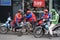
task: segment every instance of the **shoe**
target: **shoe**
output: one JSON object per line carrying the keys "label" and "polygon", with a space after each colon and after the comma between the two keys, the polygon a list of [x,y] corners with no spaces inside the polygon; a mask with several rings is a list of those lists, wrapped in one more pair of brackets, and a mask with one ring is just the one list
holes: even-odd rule
{"label": "shoe", "polygon": [[26,32],[26,29],[23,29],[22,32]]}
{"label": "shoe", "polygon": [[33,30],[31,27],[30,30]]}
{"label": "shoe", "polygon": [[15,28],[14,27],[12,31],[15,32]]}
{"label": "shoe", "polygon": [[48,30],[46,30],[45,32],[46,36],[48,34]]}

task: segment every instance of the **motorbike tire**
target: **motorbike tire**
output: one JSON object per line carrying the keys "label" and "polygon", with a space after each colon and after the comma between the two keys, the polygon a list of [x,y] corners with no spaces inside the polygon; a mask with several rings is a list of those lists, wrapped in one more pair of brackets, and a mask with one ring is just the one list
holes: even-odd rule
{"label": "motorbike tire", "polygon": [[6,27],[1,27],[0,29],[0,33],[5,34],[9,31],[8,30]]}
{"label": "motorbike tire", "polygon": [[[33,34],[35,38],[39,38],[43,36],[43,31],[41,27],[36,27],[34,31],[33,30]],[[36,32],[40,31],[39,32],[39,33]]]}
{"label": "motorbike tire", "polygon": [[31,26],[29,22],[28,24],[23,27],[26,28],[26,32],[24,32],[28,35],[29,32],[30,34],[30,26]]}
{"label": "motorbike tire", "polygon": [[54,33],[58,36],[60,37],[60,26],[58,27],[57,27],[52,31],[56,31]]}
{"label": "motorbike tire", "polygon": [[23,35],[23,32],[21,30],[18,35],[21,36]]}

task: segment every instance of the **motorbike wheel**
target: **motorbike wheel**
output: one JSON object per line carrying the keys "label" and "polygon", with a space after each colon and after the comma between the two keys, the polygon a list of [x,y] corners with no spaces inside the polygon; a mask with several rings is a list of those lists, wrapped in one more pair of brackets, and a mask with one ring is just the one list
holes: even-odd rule
{"label": "motorbike wheel", "polygon": [[54,33],[58,35],[56,36],[59,36],[60,38],[60,27],[56,27],[54,30]]}
{"label": "motorbike wheel", "polygon": [[33,33],[34,37],[37,38],[38,38],[42,37],[43,33],[43,31],[41,27],[37,27],[37,29],[36,27]]}
{"label": "motorbike wheel", "polygon": [[8,30],[6,27],[1,27],[0,29],[0,33],[5,34],[9,31]]}
{"label": "motorbike wheel", "polygon": [[18,35],[21,36],[23,35],[22,31],[20,31]]}
{"label": "motorbike wheel", "polygon": [[31,31],[30,28],[30,27],[33,25],[29,24],[26,26],[27,34],[29,34],[27,33],[33,34],[33,27]]}

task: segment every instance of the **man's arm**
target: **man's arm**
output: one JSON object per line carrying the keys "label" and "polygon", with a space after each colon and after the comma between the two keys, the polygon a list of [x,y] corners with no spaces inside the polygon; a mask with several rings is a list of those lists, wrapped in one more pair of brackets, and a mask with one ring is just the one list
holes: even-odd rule
{"label": "man's arm", "polygon": [[31,18],[32,16],[32,14],[28,14],[30,15],[26,16],[26,18]]}
{"label": "man's arm", "polygon": [[59,15],[57,13],[54,20],[50,20],[53,21],[59,20]]}

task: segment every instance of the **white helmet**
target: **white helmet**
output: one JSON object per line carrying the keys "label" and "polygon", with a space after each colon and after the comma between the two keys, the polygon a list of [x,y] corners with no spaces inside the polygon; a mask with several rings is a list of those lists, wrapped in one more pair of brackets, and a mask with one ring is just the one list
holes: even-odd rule
{"label": "white helmet", "polygon": [[18,11],[22,12],[22,10],[20,8]]}

